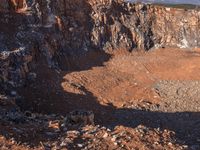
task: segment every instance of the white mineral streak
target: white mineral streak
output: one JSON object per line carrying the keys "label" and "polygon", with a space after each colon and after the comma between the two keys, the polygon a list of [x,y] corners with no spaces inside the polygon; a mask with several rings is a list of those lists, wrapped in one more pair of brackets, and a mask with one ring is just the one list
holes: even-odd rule
{"label": "white mineral streak", "polygon": [[50,0],[46,0],[47,2],[48,15],[47,22],[45,26],[47,28],[53,27],[51,26],[56,23],[56,17],[55,16],[52,12],[50,5],[51,1]]}

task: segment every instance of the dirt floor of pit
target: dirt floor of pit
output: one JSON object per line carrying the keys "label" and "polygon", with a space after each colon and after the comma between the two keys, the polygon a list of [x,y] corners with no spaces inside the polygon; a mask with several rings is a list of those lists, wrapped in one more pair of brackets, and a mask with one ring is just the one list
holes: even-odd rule
{"label": "dirt floor of pit", "polygon": [[[140,125],[150,128],[158,129],[163,131],[168,130],[175,132],[175,138],[177,143],[182,144],[200,146],[200,130],[199,132],[200,123],[200,50],[182,49],[161,49],[148,52],[135,52],[129,53],[119,50],[111,55],[95,53],[89,56],[90,59],[80,60],[79,68],[74,71],[54,71],[48,68],[41,62],[39,67],[36,67],[37,78],[36,82],[30,84],[17,92],[24,98],[18,102],[22,109],[45,114],[50,114],[52,113],[62,115],[74,110],[92,110],[95,114],[95,123],[113,129],[120,126],[125,132],[130,132],[136,135],[132,130]],[[149,132],[150,139],[155,140],[155,138],[164,138]],[[141,140],[137,146],[142,146]],[[171,149],[178,149],[176,146]],[[100,145],[104,145],[102,141]]]}

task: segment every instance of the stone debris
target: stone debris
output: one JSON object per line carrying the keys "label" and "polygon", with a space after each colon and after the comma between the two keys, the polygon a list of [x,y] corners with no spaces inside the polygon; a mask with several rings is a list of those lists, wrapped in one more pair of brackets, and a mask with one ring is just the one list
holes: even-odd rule
{"label": "stone debris", "polygon": [[[124,120],[129,121],[127,127],[114,125],[115,122],[108,127],[105,125],[96,125],[94,112],[87,110],[79,110],[73,111],[64,115],[35,113],[31,111],[21,110],[16,103],[20,104],[20,87],[34,86],[34,82],[42,75],[34,70],[42,70],[44,76],[46,75],[43,66],[52,71],[62,74],[62,70],[70,71],[71,66],[79,70],[81,63],[77,60],[92,51],[97,52],[106,52],[117,49],[125,49],[130,52],[136,49],[148,50],[156,48],[174,47],[185,48],[191,48],[200,47],[200,14],[199,10],[193,9],[188,9],[166,8],[163,6],[144,4],[136,4],[119,0],[64,0],[60,1],[52,0],[1,0],[0,5],[0,113],[0,149],[100,149],[139,149],[141,145],[146,149],[190,149],[195,150],[200,148],[198,144],[191,144],[180,142],[176,142],[175,133],[169,129],[156,128],[155,124],[147,126],[148,120],[144,118],[144,124],[139,125],[135,122],[137,118],[131,118],[131,115],[143,117],[151,110],[165,110],[165,106],[156,105],[144,100],[138,105],[131,104],[131,105],[122,104],[121,112],[128,108],[139,110],[134,114],[124,113],[115,113],[116,119],[121,119],[120,114]],[[157,92],[163,97],[166,95],[176,102],[183,98],[188,100],[187,93],[199,96],[199,81],[186,83],[172,82],[161,82],[156,85]],[[86,93],[81,84],[74,84],[73,87],[79,89],[80,97],[85,94],[93,95],[90,93]],[[195,143],[199,143],[198,131],[192,134]],[[157,124],[164,127],[164,123],[171,120],[164,120],[162,125],[160,119],[164,119],[158,115]],[[182,105],[173,110],[182,110],[182,107],[187,107],[185,103]],[[43,80],[40,82],[44,84],[50,89],[52,88]],[[199,122],[193,122],[192,126],[198,127]],[[128,129],[130,124],[138,125]],[[190,98],[198,104],[198,99]],[[199,107],[195,106],[194,110],[199,111]],[[141,110],[145,110],[145,114],[141,115]],[[63,94],[56,90],[56,95]],[[189,118],[187,112],[184,118]],[[137,86],[140,84],[136,82],[133,85]],[[175,85],[173,90],[171,84]],[[158,112],[151,112],[154,115]],[[151,74],[147,70],[146,74]],[[39,101],[44,101],[40,97]],[[55,107],[52,103],[50,107]],[[107,115],[103,111],[102,115]]]}
{"label": "stone debris", "polygon": [[71,112],[66,116],[64,120],[64,124],[77,125],[77,124],[80,125],[84,126],[87,125],[94,125],[94,113],[90,111],[74,111],[72,112]]}
{"label": "stone debris", "polygon": [[[87,123],[94,123],[94,114],[89,111],[74,111],[68,114],[68,119],[70,115],[74,125],[77,122],[75,129],[71,130],[71,122],[65,122],[66,130],[63,130],[62,125],[66,119],[65,117],[56,115],[54,114],[50,115],[46,115],[34,113],[28,111],[21,113],[16,107],[17,107],[13,102],[12,106],[12,110],[15,107],[17,111],[7,112],[6,113],[7,109],[3,109],[10,103],[3,102],[5,103],[0,103],[0,110],[5,110],[5,114],[0,113],[1,122],[0,125],[1,127],[6,126],[10,130],[12,130],[12,134],[15,135],[14,138],[10,139],[10,143],[15,146],[19,139],[28,138],[30,135],[30,138],[35,137],[42,137],[49,140],[40,142],[41,148],[50,149],[60,149],[64,148],[71,149],[113,149],[114,147],[131,148],[136,148],[134,147],[130,147],[126,144],[133,142],[138,138],[139,138],[138,134],[143,134],[141,141],[147,140],[146,145],[148,148],[148,135],[154,133],[153,130],[141,125],[136,128],[132,128],[129,133],[125,128],[121,126],[114,129],[110,129],[104,126],[96,125],[97,126],[86,124]],[[171,137],[171,132],[167,130],[163,131],[157,130],[157,136],[162,134],[163,138],[162,143],[164,140],[166,144],[162,145],[167,149],[170,147],[176,147],[176,149],[181,149],[181,146],[175,144],[168,141]],[[29,143],[21,143],[18,147],[28,148]],[[2,101],[9,101],[9,97],[1,96]],[[4,142],[4,147],[7,147],[9,145],[8,141]],[[92,115],[93,119],[88,121],[88,117]],[[169,137],[164,134],[170,135]],[[0,145],[2,149],[3,145]],[[1,142],[3,140],[0,138]],[[151,139],[153,143],[154,140]],[[87,118],[85,121],[85,117]],[[195,148],[195,146],[192,147]]]}

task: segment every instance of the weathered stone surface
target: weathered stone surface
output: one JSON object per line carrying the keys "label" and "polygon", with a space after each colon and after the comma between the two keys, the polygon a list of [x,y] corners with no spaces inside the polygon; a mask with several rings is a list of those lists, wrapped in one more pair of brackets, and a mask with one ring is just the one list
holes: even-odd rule
{"label": "weathered stone surface", "polygon": [[6,10],[9,11],[16,11],[25,10],[27,8],[27,4],[26,0],[0,0],[0,9],[6,11]]}
{"label": "weathered stone surface", "polygon": [[87,125],[94,125],[94,113],[90,111],[82,111],[78,110],[80,111],[74,111],[69,113],[66,117],[64,123],[65,124],[70,125],[68,124],[73,125],[77,125],[81,126],[80,125],[84,126]]}
{"label": "weathered stone surface", "polygon": [[122,3],[113,2],[109,5],[95,8],[92,16],[96,22],[93,31],[93,37],[94,43],[98,43],[98,45],[105,46],[104,42],[109,42],[114,48],[123,47],[131,49],[134,48],[144,49],[148,50],[154,47],[170,46],[177,47],[185,48],[190,47],[199,47],[199,39],[198,35],[200,31],[199,17],[200,15],[199,11],[195,10],[188,10],[176,8],[168,8],[159,6],[142,4]]}
{"label": "weathered stone surface", "polygon": [[191,47],[200,47],[200,11],[196,10],[189,10],[174,8],[168,8],[154,5],[134,4],[121,1],[100,0],[59,0],[55,1],[47,0],[36,0],[32,1],[22,0],[0,0],[0,78],[1,86],[5,87],[6,83],[15,87],[21,85],[26,79],[29,73],[36,65],[41,60],[50,67],[60,69],[62,62],[67,62],[69,57],[72,59],[78,55],[81,56],[91,50],[97,49],[99,50],[124,48],[128,50],[139,49],[143,49],[148,50],[152,48],[172,46],[184,48]]}

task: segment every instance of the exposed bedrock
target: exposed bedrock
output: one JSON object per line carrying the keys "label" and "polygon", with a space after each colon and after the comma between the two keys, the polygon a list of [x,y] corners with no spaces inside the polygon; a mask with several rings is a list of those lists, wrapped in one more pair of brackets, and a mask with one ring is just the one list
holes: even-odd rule
{"label": "exposed bedrock", "polygon": [[0,0],[0,76],[1,88],[7,88],[10,86],[14,87],[22,85],[27,78],[35,77],[34,73],[30,72],[37,66],[41,60],[50,67],[58,69],[70,69],[64,65],[71,61],[77,62],[79,57],[83,57],[88,53],[92,51],[104,51],[108,49],[117,49],[122,48],[131,51],[135,49],[141,49],[148,50],[152,48],[165,47],[170,47],[191,48],[200,46],[200,11],[192,9],[188,10],[175,8],[169,8],[160,6],[140,4],[135,4],[121,1],[109,0],[51,0]]}

